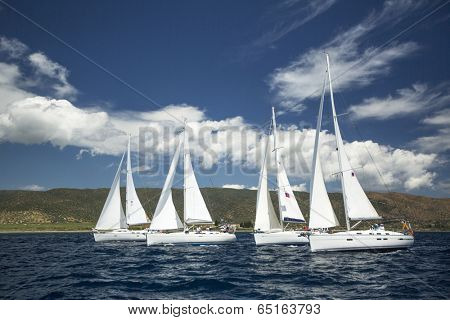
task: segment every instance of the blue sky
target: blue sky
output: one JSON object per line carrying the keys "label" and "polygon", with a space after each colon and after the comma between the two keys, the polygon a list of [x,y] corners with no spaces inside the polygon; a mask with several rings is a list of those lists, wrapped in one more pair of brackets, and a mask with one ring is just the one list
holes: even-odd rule
{"label": "blue sky", "polygon": [[[292,183],[299,190],[308,190],[310,157],[320,91],[325,69],[324,50],[330,54],[336,92],[335,98],[343,133],[352,163],[367,190],[390,190],[443,197],[450,193],[450,176],[447,162],[450,149],[450,72],[448,57],[450,52],[449,29],[450,5],[443,1],[286,1],[63,1],[0,1],[0,163],[3,170],[0,189],[46,189],[59,187],[92,188],[109,186],[126,145],[126,132],[133,133],[133,149],[138,150],[139,127],[150,126],[160,133],[166,128],[170,133],[160,135],[152,153],[159,156],[148,164],[141,164],[134,153],[134,166],[156,166],[155,161],[167,163],[176,143],[175,132],[180,125],[174,118],[187,118],[193,129],[192,147],[201,186],[221,186],[233,183],[237,187],[254,187],[258,180],[257,169],[261,135],[270,118],[270,106],[277,106],[284,155]],[[325,110],[322,161],[330,190],[337,190],[332,129],[329,122],[329,99],[327,95]],[[165,178],[163,169],[155,174],[135,173],[137,187],[161,187]],[[199,131],[206,135],[208,149],[202,147]],[[230,132],[240,132],[235,138]]]}

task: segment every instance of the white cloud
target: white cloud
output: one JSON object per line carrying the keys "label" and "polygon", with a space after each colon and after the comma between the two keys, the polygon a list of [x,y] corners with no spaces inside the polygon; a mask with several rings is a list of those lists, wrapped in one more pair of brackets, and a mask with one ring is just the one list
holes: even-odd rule
{"label": "white cloud", "polygon": [[429,127],[437,128],[437,132],[432,135],[420,137],[413,141],[411,145],[415,147],[419,150],[423,152],[445,153],[450,150],[450,110],[448,107],[449,102],[447,98],[445,107],[447,108],[436,112],[423,120],[423,123]]}
{"label": "white cloud", "polygon": [[69,72],[66,68],[55,62],[51,60],[45,55],[39,52],[31,54],[28,58],[31,64],[35,69],[38,74],[43,75],[51,79],[57,80],[57,83],[53,84],[52,86],[55,92],[55,95],[60,98],[63,97],[72,97],[76,95],[77,91],[68,81]]}
{"label": "white cloud", "polygon": [[[434,108],[438,108],[450,103],[450,93],[448,89],[448,84],[444,84],[431,89],[427,85],[418,83],[409,88],[398,89],[395,96],[390,95],[383,98],[370,98],[366,99],[360,104],[351,106],[349,109],[353,117],[358,119],[365,118],[385,119],[404,116],[416,113],[422,113]],[[441,114],[438,119],[431,120],[430,117],[424,120],[425,123],[435,121],[442,121],[442,117],[446,115]],[[446,116],[449,117],[448,113]]]}
{"label": "white cloud", "polygon": [[[272,26],[271,30],[267,31],[251,43],[250,46],[261,47],[266,47],[279,40],[292,31],[300,27],[327,10],[337,1],[335,0],[312,0],[307,2],[299,1],[286,1],[277,4],[276,8],[271,8],[270,14],[265,17],[270,18],[270,23]],[[276,21],[272,21],[274,17]]]}
{"label": "white cloud", "polygon": [[450,108],[448,108],[439,111],[423,120],[424,123],[430,125],[450,125]]}
{"label": "white cloud", "polygon": [[3,36],[0,36],[0,52],[5,52],[9,58],[12,58],[16,59],[21,57],[28,49],[28,47],[17,39],[10,39]]}
{"label": "white cloud", "polygon": [[292,189],[293,191],[304,192],[308,192],[306,185],[306,183],[302,183],[297,185],[292,185]]}
{"label": "white cloud", "polygon": [[450,128],[440,128],[436,134],[429,136],[420,137],[413,141],[412,144],[414,146],[422,152],[429,152],[442,153],[450,150]]}
{"label": "white cloud", "polygon": [[45,187],[34,184],[31,185],[24,186],[18,189],[21,189],[19,190],[36,191],[44,191],[49,190]]}
{"label": "white cloud", "polygon": [[[0,114],[0,141],[29,144],[37,144],[49,142],[55,146],[62,148],[69,145],[75,146],[88,150],[93,154],[104,154],[119,155],[125,150],[127,142],[127,132],[138,135],[139,126],[145,123],[155,134],[146,141],[150,146],[146,149],[154,155],[171,156],[178,141],[176,131],[180,124],[174,121],[153,122],[143,119],[151,119],[151,111],[133,119],[122,118],[123,114],[118,115],[99,110],[78,108],[66,100],[59,100],[42,97],[33,97],[18,101],[3,108]],[[202,168],[210,168],[216,164],[228,161],[234,166],[243,169],[247,167],[259,168],[265,139],[261,139],[260,131],[250,126],[240,117],[230,118],[220,121],[207,120],[203,115],[197,118],[205,120],[188,122],[191,139],[190,146],[194,159],[201,159]],[[356,141],[345,145],[353,166],[362,172],[362,183],[372,189],[381,189],[382,182],[367,152],[369,149],[378,167],[384,175],[385,183],[390,186],[409,189],[429,186],[433,180],[432,168],[435,155],[428,155],[381,145],[371,141],[361,142]],[[279,130],[279,142],[285,166],[290,175],[308,181],[313,150],[315,129],[301,129],[291,126]],[[326,181],[332,181],[336,178],[332,174],[338,171],[333,135],[323,132],[322,139],[321,155]],[[274,159],[269,160],[270,170],[274,173]],[[133,141],[133,151],[137,148],[136,137]],[[194,107],[184,106],[189,109]],[[155,113],[160,114],[160,109]]]}
{"label": "white cloud", "polygon": [[[343,32],[339,33],[335,38],[318,48],[314,48],[302,54],[286,67],[277,69],[272,74],[269,81],[272,90],[274,90],[282,107],[294,112],[300,112],[304,110],[303,101],[308,98],[320,96],[326,65],[324,50],[330,54],[332,74],[334,80],[342,74],[342,78],[333,81],[335,90],[353,89],[371,84],[377,77],[389,73],[393,62],[410,54],[419,48],[415,42],[395,42],[385,47],[377,49],[373,47],[363,48],[362,44],[367,35],[376,28],[397,23],[401,17],[423,5],[423,1],[386,1],[381,12],[371,14],[360,23]],[[358,63],[363,60],[366,63]]]}
{"label": "white cloud", "polygon": [[246,189],[246,186],[245,185],[235,184],[225,184],[221,187],[223,188],[232,189]]}

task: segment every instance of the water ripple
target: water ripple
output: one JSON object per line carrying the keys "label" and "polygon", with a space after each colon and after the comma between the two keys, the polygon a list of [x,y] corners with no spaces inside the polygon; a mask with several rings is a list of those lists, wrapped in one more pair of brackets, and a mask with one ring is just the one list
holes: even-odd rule
{"label": "water ripple", "polygon": [[414,247],[410,250],[385,253],[374,253],[368,252],[311,254],[306,246],[289,246],[255,247],[251,234],[238,234],[238,242],[230,245],[216,246],[180,246],[148,247],[143,243],[94,243],[91,234],[81,233],[61,234],[0,234],[0,298],[5,299],[444,299],[450,297],[450,279],[448,275],[450,260],[450,233],[418,233]]}

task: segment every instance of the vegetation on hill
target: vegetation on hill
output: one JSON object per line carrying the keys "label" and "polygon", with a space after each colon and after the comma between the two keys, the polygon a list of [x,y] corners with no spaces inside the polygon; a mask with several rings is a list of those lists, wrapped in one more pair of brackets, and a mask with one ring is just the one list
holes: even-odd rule
{"label": "vegetation on hill", "polygon": [[[94,226],[101,211],[109,189],[53,189],[46,192],[10,190],[0,191],[0,230],[61,230],[88,229]],[[440,199],[397,193],[383,193],[369,192],[368,196],[381,216],[387,219],[395,219],[404,218],[410,221],[416,230],[450,230],[450,199]],[[255,217],[256,191],[212,188],[203,188],[202,193],[209,208],[214,221],[223,220],[248,227],[252,225]],[[144,189],[136,190],[146,211],[150,217],[156,206],[161,189]],[[341,193],[331,193],[330,198],[339,220],[344,226],[344,216],[342,198]],[[309,209],[309,194],[304,192],[296,192],[295,195],[307,220]],[[183,209],[183,191],[179,189],[173,189],[173,197],[176,207],[181,216]],[[276,210],[278,203],[275,192],[271,192],[271,196]],[[123,199],[125,199],[125,190],[121,189]]]}

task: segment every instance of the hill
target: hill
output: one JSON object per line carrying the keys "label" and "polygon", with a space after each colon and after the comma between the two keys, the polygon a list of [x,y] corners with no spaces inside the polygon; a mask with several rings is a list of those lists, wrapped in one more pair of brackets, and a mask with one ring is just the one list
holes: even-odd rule
{"label": "hill", "polygon": [[[9,190],[0,191],[0,229],[5,230],[19,229],[24,230],[35,230],[39,229],[52,230],[87,229],[92,228],[97,220],[107,196],[108,189],[53,189],[45,192],[31,191]],[[368,196],[380,215],[387,219],[406,218],[411,222],[416,230],[443,230],[450,231],[450,199],[442,199],[398,193],[383,193],[369,192]],[[244,224],[248,226],[253,223],[255,214],[256,191],[212,188],[203,188],[202,193],[215,221],[223,219],[232,223]],[[136,190],[147,213],[152,213],[156,206],[161,189],[146,189]],[[342,197],[340,193],[331,193],[330,198],[339,220],[343,225],[344,219]],[[308,220],[309,204],[309,194],[304,192],[296,192],[295,195],[306,218]],[[173,192],[174,203],[179,213],[183,211],[182,190],[176,188]],[[273,204],[277,207],[276,193],[272,191]],[[125,197],[125,190],[121,189],[123,200]]]}

